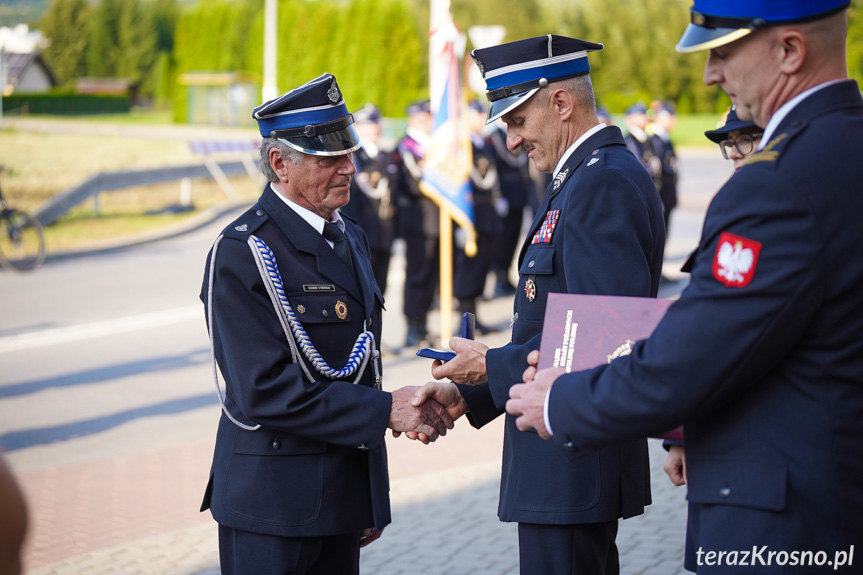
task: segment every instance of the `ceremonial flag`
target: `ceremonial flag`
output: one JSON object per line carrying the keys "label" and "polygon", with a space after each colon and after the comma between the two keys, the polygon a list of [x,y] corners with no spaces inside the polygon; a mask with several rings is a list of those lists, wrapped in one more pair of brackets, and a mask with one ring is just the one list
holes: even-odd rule
{"label": "ceremonial flag", "polygon": [[421,191],[435,201],[466,233],[465,251],[470,257],[476,254],[476,233],[474,227],[474,208],[470,177],[473,162],[471,142],[463,111],[467,106],[461,87],[461,60],[464,54],[466,38],[453,23],[447,2],[440,23],[430,33],[430,105],[432,116],[432,133],[423,168],[423,179],[420,185]]}

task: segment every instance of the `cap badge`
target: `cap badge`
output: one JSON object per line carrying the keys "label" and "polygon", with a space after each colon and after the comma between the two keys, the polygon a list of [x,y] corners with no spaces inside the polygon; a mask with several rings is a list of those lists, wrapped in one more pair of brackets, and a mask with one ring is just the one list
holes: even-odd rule
{"label": "cap badge", "polygon": [[327,96],[331,103],[334,104],[338,103],[341,97],[335,78],[333,78],[331,85],[327,92]]}
{"label": "cap badge", "polygon": [[527,278],[525,285],[525,293],[528,301],[533,302],[536,297],[536,286],[534,280],[531,278]]}
{"label": "cap badge", "polygon": [[342,320],[346,319],[347,315],[347,307],[345,303],[337,299],[335,306],[335,311],[338,318]]}
{"label": "cap badge", "polygon": [[237,231],[242,232],[248,231],[249,228],[247,224],[240,224],[242,225],[238,225],[233,228]]}
{"label": "cap badge", "polygon": [[749,284],[753,277],[762,244],[752,240],[731,234],[727,232],[722,232],[718,241],[712,268],[715,279],[727,286],[742,288]]}
{"label": "cap badge", "polygon": [[566,178],[570,169],[568,167],[567,169],[557,174],[554,179],[553,190],[557,190]]}

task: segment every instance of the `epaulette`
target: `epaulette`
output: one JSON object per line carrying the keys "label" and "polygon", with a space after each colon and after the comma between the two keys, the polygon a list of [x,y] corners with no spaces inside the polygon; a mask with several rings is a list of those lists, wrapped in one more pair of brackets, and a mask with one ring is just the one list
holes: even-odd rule
{"label": "epaulette", "polygon": [[772,137],[762,150],[750,155],[746,160],[744,165],[748,165],[763,162],[775,163],[780,157],[793,139],[804,130],[807,124],[797,122],[791,126],[790,130],[783,132]]}
{"label": "epaulette", "polygon": [[256,204],[224,229],[222,234],[226,238],[237,239],[242,241],[246,241],[248,237],[258,229],[262,224],[269,219],[266,213],[257,202]]}

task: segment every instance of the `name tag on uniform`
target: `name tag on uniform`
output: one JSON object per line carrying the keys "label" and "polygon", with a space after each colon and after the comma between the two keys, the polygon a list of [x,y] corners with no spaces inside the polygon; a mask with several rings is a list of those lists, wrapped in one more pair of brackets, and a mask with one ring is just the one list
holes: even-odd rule
{"label": "name tag on uniform", "polygon": [[333,284],[303,284],[303,291],[307,293],[332,292],[334,292],[337,290]]}

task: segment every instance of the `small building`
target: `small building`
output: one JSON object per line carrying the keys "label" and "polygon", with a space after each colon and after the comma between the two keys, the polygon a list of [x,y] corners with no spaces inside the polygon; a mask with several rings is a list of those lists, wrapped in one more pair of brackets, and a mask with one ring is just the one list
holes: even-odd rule
{"label": "small building", "polygon": [[243,72],[190,72],[179,75],[178,84],[186,87],[186,121],[190,124],[201,124],[225,126],[254,126],[251,111],[260,101],[259,88],[251,75]]}
{"label": "small building", "polygon": [[45,93],[58,83],[50,68],[41,56],[41,50],[46,44],[45,39],[39,31],[30,29],[26,24],[19,24],[12,28],[6,27],[0,28],[0,58],[2,58],[2,71],[3,75],[2,90],[3,95]]}
{"label": "small building", "polygon": [[3,96],[45,93],[51,90],[51,88],[57,85],[57,80],[39,52],[21,53],[0,52],[5,80],[3,87]]}

